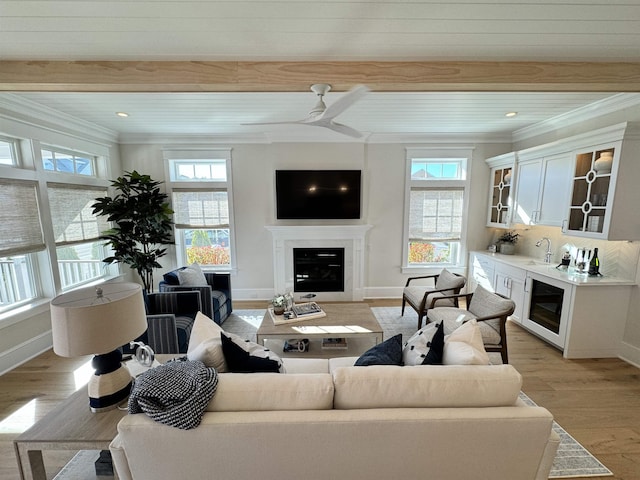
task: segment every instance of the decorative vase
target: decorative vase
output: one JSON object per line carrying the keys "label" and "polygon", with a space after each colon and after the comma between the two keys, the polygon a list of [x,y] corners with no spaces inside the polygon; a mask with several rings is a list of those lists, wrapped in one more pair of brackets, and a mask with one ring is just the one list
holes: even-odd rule
{"label": "decorative vase", "polygon": [[513,255],[515,251],[515,245],[510,243],[502,243],[500,246],[500,253],[507,255]]}
{"label": "decorative vase", "polygon": [[509,185],[510,185],[512,174],[511,176],[511,172],[510,172],[506,174],[503,179],[504,184],[508,186]]}
{"label": "decorative vase", "polygon": [[274,314],[277,315],[283,315],[285,310],[285,307],[283,306],[275,306],[273,307],[274,311]]}
{"label": "decorative vase", "polygon": [[602,174],[610,173],[611,171],[613,159],[613,152],[602,152],[599,157],[594,163],[594,168],[597,173]]}

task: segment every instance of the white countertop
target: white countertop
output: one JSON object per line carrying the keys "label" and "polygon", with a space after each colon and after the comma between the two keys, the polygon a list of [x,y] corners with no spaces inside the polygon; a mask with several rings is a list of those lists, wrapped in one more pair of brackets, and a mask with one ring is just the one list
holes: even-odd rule
{"label": "white countertop", "polygon": [[491,253],[487,251],[477,251],[471,253],[480,254],[499,262],[528,271],[539,274],[575,285],[582,286],[604,286],[627,285],[636,285],[635,280],[626,279],[609,276],[590,277],[587,275],[576,273],[574,267],[569,267],[569,269],[557,269],[555,263],[547,264],[540,260],[534,258],[518,255],[506,255],[498,253]]}

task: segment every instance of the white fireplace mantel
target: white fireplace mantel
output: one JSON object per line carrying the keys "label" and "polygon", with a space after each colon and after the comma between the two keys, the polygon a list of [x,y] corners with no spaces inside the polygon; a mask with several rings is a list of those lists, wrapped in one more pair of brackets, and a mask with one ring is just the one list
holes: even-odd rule
{"label": "white fireplace mantel", "polygon": [[322,301],[363,301],[364,294],[365,237],[372,225],[326,225],[308,226],[265,226],[271,232],[273,239],[274,278],[275,292],[280,293],[292,291],[294,286],[293,269],[293,248],[345,248],[345,273],[344,292],[318,292],[315,300]]}

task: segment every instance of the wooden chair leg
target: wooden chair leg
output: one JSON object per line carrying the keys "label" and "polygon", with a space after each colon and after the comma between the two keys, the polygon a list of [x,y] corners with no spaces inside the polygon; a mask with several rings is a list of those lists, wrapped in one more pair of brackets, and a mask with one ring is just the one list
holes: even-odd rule
{"label": "wooden chair leg", "polygon": [[401,311],[401,316],[403,316],[404,315],[406,300],[404,296],[403,295]]}
{"label": "wooden chair leg", "polygon": [[424,313],[419,313],[418,316],[418,329],[419,331],[422,327],[422,322],[424,315]]}

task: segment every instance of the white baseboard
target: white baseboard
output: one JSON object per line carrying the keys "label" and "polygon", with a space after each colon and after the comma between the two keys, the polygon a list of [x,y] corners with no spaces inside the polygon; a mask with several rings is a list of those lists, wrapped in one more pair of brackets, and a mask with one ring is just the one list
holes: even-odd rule
{"label": "white baseboard", "polygon": [[640,348],[625,342],[621,342],[621,347],[619,355],[618,354],[619,358],[633,365],[638,368],[640,368]]}
{"label": "white baseboard", "polygon": [[263,300],[267,301],[274,296],[274,292],[273,288],[242,289],[233,288],[232,293],[232,300]]}
{"label": "white baseboard", "polygon": [[[237,300],[241,301],[248,300],[263,300],[268,301],[274,294],[273,289],[268,288],[246,289],[237,289],[233,288],[233,300]],[[395,287],[364,287],[364,298],[387,299],[401,299],[402,297],[403,286]]]}
{"label": "white baseboard", "polygon": [[394,286],[392,287],[365,287],[364,291],[365,295],[365,299],[401,299],[404,286]]}
{"label": "white baseboard", "polygon": [[5,373],[34,358],[44,352],[52,348],[52,332],[49,330],[23,343],[3,352],[0,352],[0,375]]}

